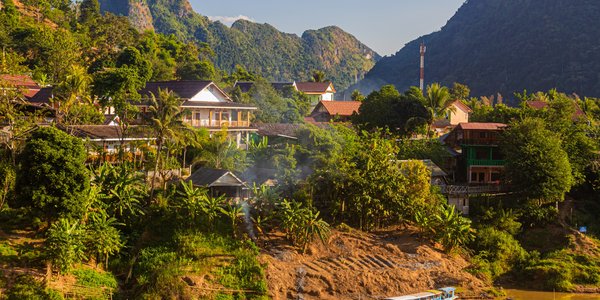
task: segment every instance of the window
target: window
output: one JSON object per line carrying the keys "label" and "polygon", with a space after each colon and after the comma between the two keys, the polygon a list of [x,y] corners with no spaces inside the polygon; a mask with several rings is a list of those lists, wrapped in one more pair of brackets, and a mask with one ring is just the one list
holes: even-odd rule
{"label": "window", "polygon": [[485,173],[481,172],[479,174],[479,182],[485,182]]}
{"label": "window", "polygon": [[486,136],[486,132],[481,131],[480,133],[479,131],[479,138],[484,139],[485,139],[487,135]]}
{"label": "window", "polygon": [[479,181],[477,179],[477,174],[476,172],[472,172],[471,175],[471,182],[475,182]]}

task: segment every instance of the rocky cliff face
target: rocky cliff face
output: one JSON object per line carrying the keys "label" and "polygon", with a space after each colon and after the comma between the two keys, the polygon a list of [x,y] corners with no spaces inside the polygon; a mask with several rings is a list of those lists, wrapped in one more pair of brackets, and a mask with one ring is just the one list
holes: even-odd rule
{"label": "rocky cliff face", "polygon": [[136,27],[141,30],[154,29],[159,33],[174,34],[182,39],[209,43],[216,53],[215,62],[219,68],[229,71],[240,65],[267,78],[278,81],[307,80],[315,69],[325,71],[329,79],[333,80],[339,90],[344,88],[362,78],[375,64],[380,57],[377,53],[363,44],[353,36],[337,27],[327,27],[322,29],[306,31],[301,37],[281,32],[269,24],[259,24],[241,20],[237,21],[230,28],[218,22],[212,22],[206,17],[194,12],[188,0],[100,0],[102,10],[128,16]]}
{"label": "rocky cliff face", "polygon": [[141,31],[148,30],[154,30],[152,14],[150,12],[148,5],[145,0],[132,0],[112,1],[100,0],[99,2],[103,11],[109,11],[116,14],[121,15],[128,16],[132,24]]}
{"label": "rocky cliff face", "polygon": [[447,85],[457,81],[471,86],[474,96],[491,95],[499,92],[509,98],[515,92],[524,90],[533,91],[555,88],[568,93],[575,92],[581,95],[600,96],[600,33],[598,29],[600,25],[600,0],[547,0],[543,1],[533,0],[506,1],[501,0],[468,0],[441,30],[411,42],[394,55],[380,60],[361,83],[351,88],[359,87],[365,93],[389,83],[402,90],[419,83],[419,45],[421,41],[427,43],[426,72],[426,82],[440,82]]}

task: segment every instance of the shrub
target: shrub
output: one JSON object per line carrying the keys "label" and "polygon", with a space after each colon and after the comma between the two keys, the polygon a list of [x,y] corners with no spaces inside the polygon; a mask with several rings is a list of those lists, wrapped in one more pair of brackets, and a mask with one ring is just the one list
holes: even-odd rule
{"label": "shrub", "polygon": [[85,238],[85,231],[83,230],[78,222],[73,222],[66,219],[61,219],[53,224],[47,232],[46,249],[47,259],[55,266],[59,272],[69,271],[73,264],[80,262],[85,258],[85,248],[84,244]]}
{"label": "shrub", "polygon": [[16,279],[15,283],[6,291],[7,300],[60,300],[64,298],[55,291],[51,290],[45,289],[43,285],[32,277],[27,275],[22,275]]}

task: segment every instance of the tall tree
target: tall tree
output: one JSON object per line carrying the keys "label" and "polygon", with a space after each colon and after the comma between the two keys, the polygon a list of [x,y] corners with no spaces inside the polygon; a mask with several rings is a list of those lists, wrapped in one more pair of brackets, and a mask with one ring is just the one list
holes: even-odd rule
{"label": "tall tree", "polygon": [[500,145],[506,159],[505,167],[507,180],[513,190],[521,195],[524,199],[540,205],[563,200],[565,193],[569,191],[574,182],[568,155],[561,147],[562,142],[555,132],[546,129],[544,122],[539,119],[528,118],[521,122],[513,123],[503,134]]}
{"label": "tall tree", "polygon": [[440,118],[445,117],[448,112],[452,110],[451,105],[455,100],[451,96],[450,92],[447,87],[442,86],[437,83],[435,83],[428,86],[425,97],[425,102],[423,103],[428,110],[430,115],[430,118],[428,124],[428,137],[431,133],[431,127],[434,121]]}
{"label": "tall tree", "polygon": [[80,5],[80,11],[79,22],[82,23],[86,23],[99,17],[100,15],[100,5],[98,1],[99,0],[83,0],[81,4]]}
{"label": "tall tree", "polygon": [[154,193],[156,177],[162,162],[161,155],[166,140],[173,138],[180,134],[186,127],[183,121],[183,117],[186,111],[181,110],[180,106],[183,102],[183,100],[175,95],[172,91],[166,90],[159,90],[158,95],[152,94],[150,99],[149,114],[147,118],[155,134],[156,140],[157,151],[151,185],[151,199]]}
{"label": "tall tree", "polygon": [[25,145],[24,149],[18,158],[19,168],[17,175],[16,187],[18,206],[32,207],[37,212],[41,214],[49,221],[62,217],[77,217],[83,213],[84,207],[82,199],[89,187],[90,177],[85,164],[87,153],[81,140],[52,127],[42,127],[33,132]]}

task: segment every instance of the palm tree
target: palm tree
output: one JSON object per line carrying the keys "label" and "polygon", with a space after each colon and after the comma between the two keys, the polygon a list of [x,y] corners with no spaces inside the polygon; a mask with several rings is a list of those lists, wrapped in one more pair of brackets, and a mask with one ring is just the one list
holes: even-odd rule
{"label": "palm tree", "polygon": [[164,144],[167,139],[171,139],[179,135],[186,127],[183,122],[183,117],[187,112],[180,109],[180,105],[184,102],[176,96],[172,91],[159,89],[157,98],[154,94],[151,95],[148,120],[155,134],[156,139],[157,151],[155,162],[154,171],[152,178],[151,185],[150,200],[154,195],[156,176],[160,168],[161,160],[161,154]]}
{"label": "palm tree", "polygon": [[430,115],[430,119],[428,123],[428,138],[430,134],[433,122],[441,117],[444,117],[448,112],[453,110],[452,104],[455,100],[451,96],[450,92],[447,87],[442,86],[437,83],[428,85],[423,105],[428,109]]}

